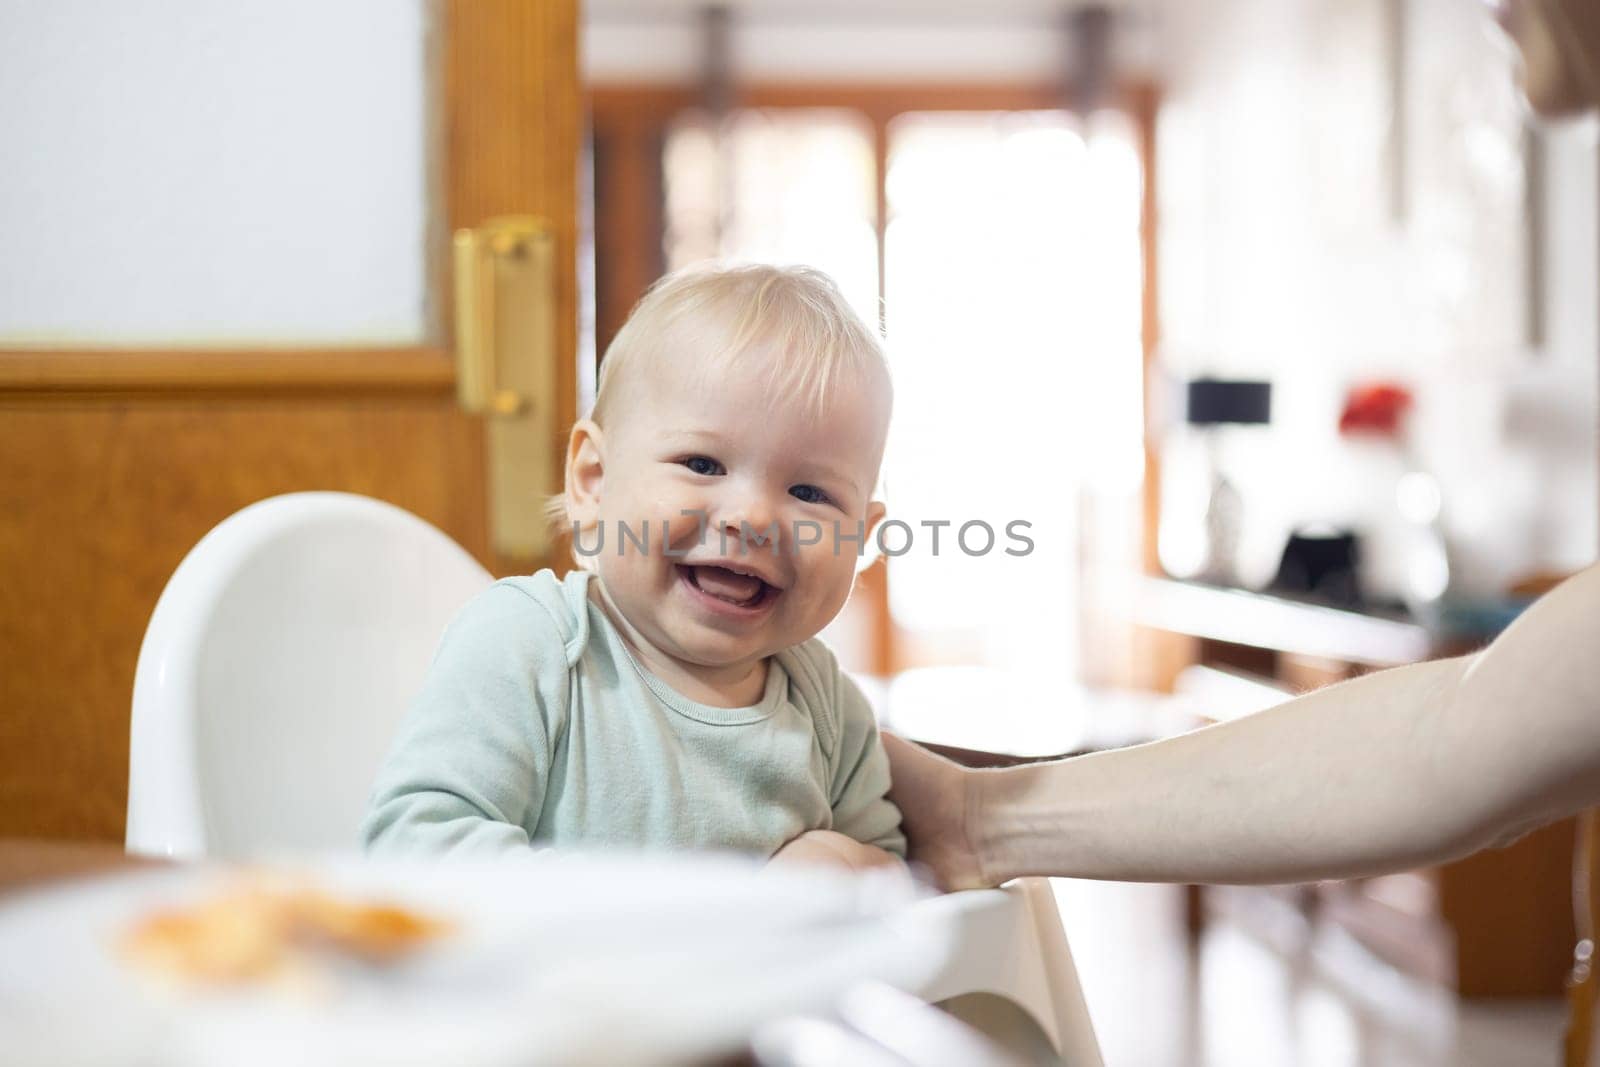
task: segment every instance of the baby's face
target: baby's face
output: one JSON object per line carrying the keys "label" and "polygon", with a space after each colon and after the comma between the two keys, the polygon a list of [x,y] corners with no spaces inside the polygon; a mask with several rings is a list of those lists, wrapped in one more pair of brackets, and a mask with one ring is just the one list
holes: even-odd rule
{"label": "baby's face", "polygon": [[[856,541],[835,542],[835,523],[847,538],[881,518],[882,508],[870,499],[884,448],[889,405],[886,380],[844,380],[834,387],[820,416],[799,399],[771,395],[765,359],[752,355],[719,372],[677,373],[667,367],[642,368],[603,434],[604,472],[597,501],[606,544],[594,561],[611,601],[640,636],[687,668],[729,668],[749,664],[814,636],[840,611],[851,589],[858,557]],[[648,520],[648,552],[625,540],[618,555],[620,524],[639,531]],[[593,532],[583,542],[593,550]]]}

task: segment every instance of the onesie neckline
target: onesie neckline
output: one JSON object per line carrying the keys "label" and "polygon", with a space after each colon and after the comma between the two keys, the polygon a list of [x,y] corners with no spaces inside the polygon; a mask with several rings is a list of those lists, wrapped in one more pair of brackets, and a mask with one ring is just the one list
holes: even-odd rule
{"label": "onesie neckline", "polygon": [[667,707],[686,718],[709,725],[724,726],[748,725],[768,719],[778,710],[787,693],[787,676],[776,655],[768,657],[767,670],[763,695],[757,704],[739,707],[718,707],[694,701],[679,693],[639,663],[605,612],[588,598],[589,581],[599,579],[593,572],[579,569],[569,574],[564,584],[580,628],[587,631],[591,638],[597,631],[604,634],[607,642],[620,652],[649,690]]}

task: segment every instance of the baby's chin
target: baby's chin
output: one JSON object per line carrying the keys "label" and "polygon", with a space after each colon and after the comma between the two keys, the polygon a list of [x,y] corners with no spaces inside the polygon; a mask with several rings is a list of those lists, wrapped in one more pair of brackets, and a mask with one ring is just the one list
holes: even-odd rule
{"label": "baby's chin", "polygon": [[778,650],[765,643],[732,637],[712,636],[697,634],[675,634],[672,641],[674,657],[687,666],[709,670],[721,670],[747,663],[754,663],[775,654]]}

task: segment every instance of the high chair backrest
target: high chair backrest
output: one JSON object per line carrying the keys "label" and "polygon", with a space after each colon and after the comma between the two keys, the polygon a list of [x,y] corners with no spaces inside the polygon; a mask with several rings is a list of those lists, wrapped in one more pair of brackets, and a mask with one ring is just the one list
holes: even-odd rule
{"label": "high chair backrest", "polygon": [[311,492],[275,497],[247,507],[219,524],[193,548],[170,579],[153,613],[139,655],[133,696],[126,847],[132,852],[190,858],[353,849],[368,792],[400,718],[420,684],[445,625],[464,603],[492,582],[490,574],[449,537],[414,515],[378,500],[343,493]]}

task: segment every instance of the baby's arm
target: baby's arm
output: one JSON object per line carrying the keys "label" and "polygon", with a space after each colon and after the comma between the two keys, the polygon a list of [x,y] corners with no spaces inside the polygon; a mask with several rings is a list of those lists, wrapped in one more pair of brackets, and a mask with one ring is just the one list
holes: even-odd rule
{"label": "baby's arm", "polygon": [[831,763],[833,772],[830,788],[834,830],[864,844],[871,845],[903,858],[906,852],[906,841],[901,828],[901,812],[887,797],[890,786],[889,766],[870,704],[858,685],[834,665],[839,728]]}
{"label": "baby's arm", "polygon": [[902,867],[906,848],[899,809],[887,799],[890,772],[871,706],[858,686],[840,670],[834,656],[818,641],[802,647],[814,655],[808,663],[816,669],[829,706],[821,710],[827,717],[826,725],[818,723],[828,764],[827,788],[832,814],[832,828],[806,831],[788,842],[771,858],[774,864],[823,864],[861,870],[876,867]]}
{"label": "baby's arm", "polygon": [[771,858],[768,865],[818,865],[842,867],[858,872],[876,868],[904,868],[904,860],[899,856],[876,846],[862,843],[844,834],[831,830],[810,830],[799,835],[780,848]]}
{"label": "baby's arm", "polygon": [[368,852],[395,854],[439,854],[458,851],[497,852],[528,847],[527,827],[536,823],[549,771],[549,715],[539,682],[555,668],[565,669],[562,639],[544,609],[514,587],[495,586],[469,603],[448,628],[425,680],[378,775],[361,833]]}

